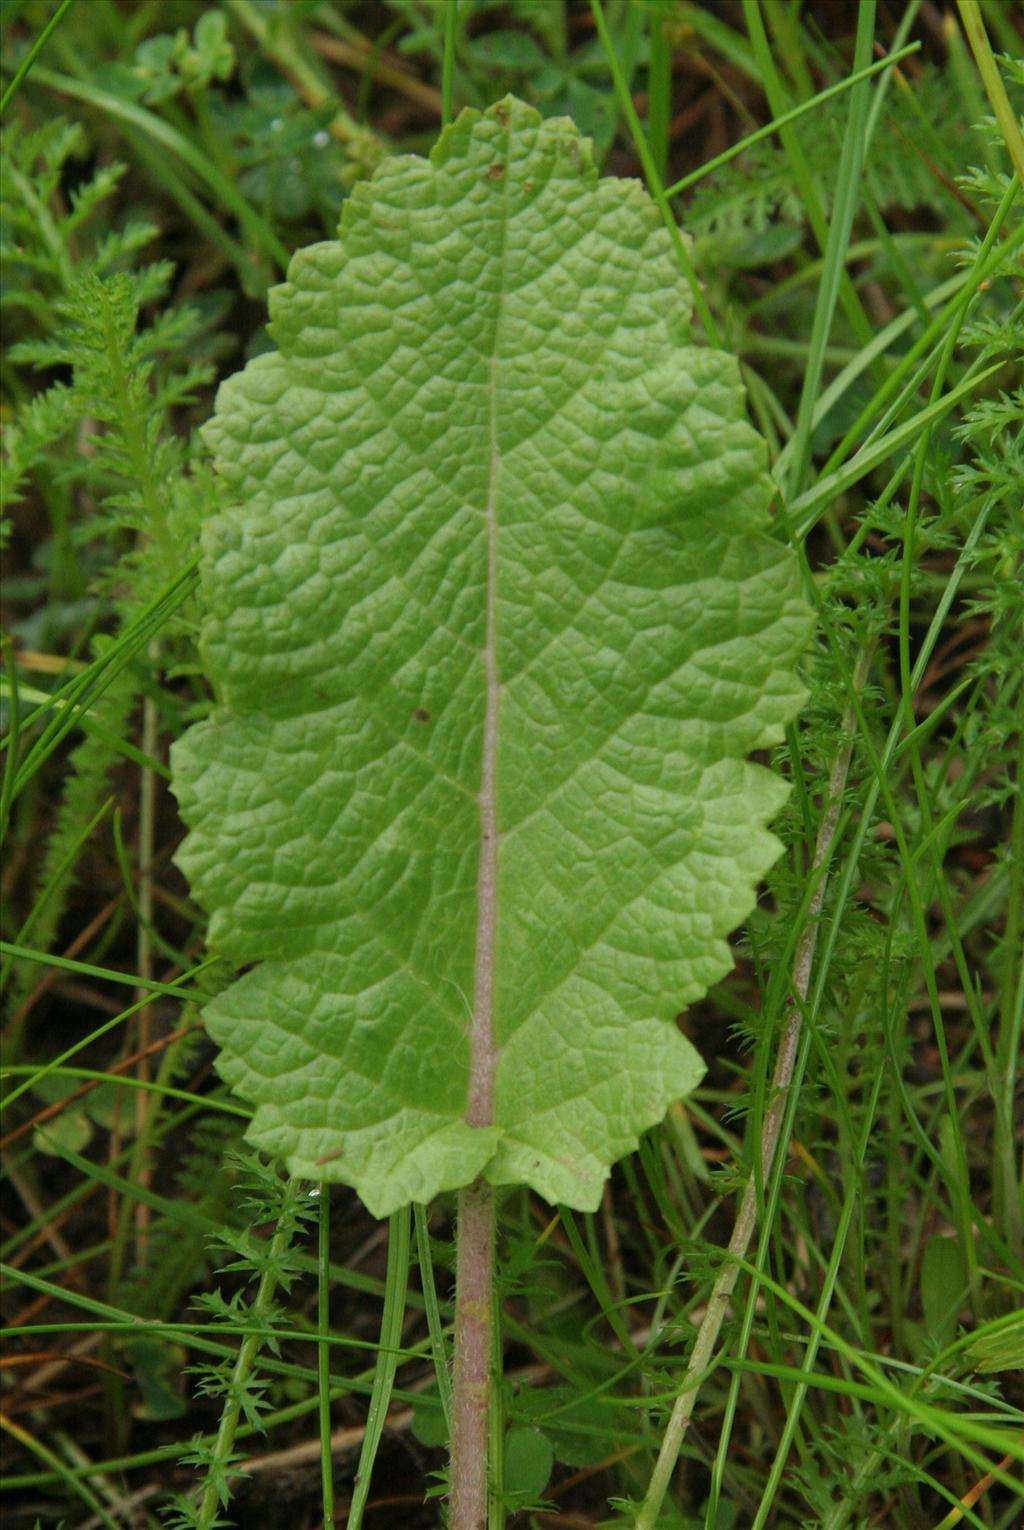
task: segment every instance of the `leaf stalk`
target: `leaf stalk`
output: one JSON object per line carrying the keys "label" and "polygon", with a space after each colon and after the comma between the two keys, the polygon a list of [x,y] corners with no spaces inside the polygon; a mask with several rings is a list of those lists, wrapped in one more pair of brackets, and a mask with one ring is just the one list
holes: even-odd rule
{"label": "leaf stalk", "polygon": [[458,1244],[456,1284],[454,1388],[450,1472],[450,1530],[486,1530],[488,1502],[488,1424],[491,1378],[492,1305],[495,1219],[495,1191],[481,1177],[460,1192],[458,1212]]}

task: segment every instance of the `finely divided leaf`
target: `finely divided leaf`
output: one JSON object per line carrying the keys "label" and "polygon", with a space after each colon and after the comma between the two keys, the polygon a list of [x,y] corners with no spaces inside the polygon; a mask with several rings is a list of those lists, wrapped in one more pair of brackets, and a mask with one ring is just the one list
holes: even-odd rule
{"label": "finely divided leaf", "polygon": [[764,446],[748,424],[735,361],[688,343],[688,302],[664,227],[638,183],[598,177],[576,128],[511,101],[457,119],[429,159],[392,158],[348,199],[339,239],[300,251],[270,302],[276,353],[260,356],[222,388],[209,434],[234,507],[211,520],[204,545],[205,653],[220,705],[174,749],[175,784],[190,832],[179,860],[211,917],[210,942],[246,973],[205,1014],[228,1081],[257,1107],[249,1137],[302,1175],[349,1181],[377,1215],[484,1175],[494,1184],[527,1183],[549,1200],[593,1209],[609,1167],[704,1071],[674,1017],[731,966],[725,936],[750,909],[756,883],[779,851],[765,825],[786,794],[782,782],[744,756],[776,740],[801,699],[793,663],[808,626],[793,558],[767,532]]}

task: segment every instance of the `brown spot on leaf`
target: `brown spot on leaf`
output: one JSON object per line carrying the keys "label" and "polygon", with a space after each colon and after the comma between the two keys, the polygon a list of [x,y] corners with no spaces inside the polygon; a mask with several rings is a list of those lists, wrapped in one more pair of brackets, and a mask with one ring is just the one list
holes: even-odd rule
{"label": "brown spot on leaf", "polygon": [[422,723],[427,722],[431,720],[431,713],[423,707],[419,707],[414,710],[413,715],[414,719]]}
{"label": "brown spot on leaf", "polygon": [[506,172],[506,168],[503,164],[495,163],[490,166],[486,171],[484,175],[484,180],[499,181],[505,178]]}

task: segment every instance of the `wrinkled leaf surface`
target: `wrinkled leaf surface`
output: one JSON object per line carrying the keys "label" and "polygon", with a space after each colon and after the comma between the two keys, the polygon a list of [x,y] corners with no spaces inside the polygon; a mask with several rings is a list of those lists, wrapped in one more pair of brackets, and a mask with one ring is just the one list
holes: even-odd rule
{"label": "wrinkled leaf surface", "polygon": [[801,699],[793,664],[808,625],[791,554],[768,534],[764,445],[747,422],[736,362],[688,340],[689,299],[655,208],[638,182],[599,178],[576,128],[511,101],[457,119],[429,158],[392,158],[347,201],[339,240],[301,250],[270,301],[275,352],[258,357],[222,388],[209,436],[235,506],[208,524],[204,549],[205,652],[219,704],[174,750],[175,785],[190,832],[179,859],[211,920],[210,943],[246,972],[206,1011],[226,1079],[257,1107],[250,1138],[304,1176],[349,1181],[377,1215],[484,1175],[495,1184],[527,1183],[549,1200],[593,1209],[609,1167],[704,1071],[675,1017],[731,967],[725,936],[752,907],[755,885],[779,850],[765,825],[786,794],[779,779],[744,757],[776,740]]}

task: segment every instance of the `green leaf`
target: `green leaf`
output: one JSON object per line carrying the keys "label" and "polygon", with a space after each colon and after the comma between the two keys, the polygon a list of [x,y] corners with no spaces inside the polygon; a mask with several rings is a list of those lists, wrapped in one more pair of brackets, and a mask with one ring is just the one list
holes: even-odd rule
{"label": "green leaf", "polygon": [[535,39],[526,33],[509,30],[497,30],[471,40],[466,45],[467,54],[479,68],[500,73],[504,71],[527,72],[544,68],[550,61]]}
{"label": "green leaf", "polygon": [[1003,1371],[1024,1371],[1024,1314],[1015,1314],[999,1325],[994,1324],[981,1331],[972,1341],[964,1352],[975,1370],[985,1375]]}
{"label": "green leaf", "polygon": [[551,1443],[540,1430],[531,1427],[515,1426],[507,1432],[504,1444],[504,1485],[506,1500],[520,1500],[525,1503],[538,1499],[549,1482],[554,1462],[554,1453]]}
{"label": "green leaf", "polygon": [[142,1401],[134,1410],[136,1416],[148,1421],[161,1422],[182,1417],[188,1410],[179,1389],[185,1353],[179,1346],[169,1344],[162,1339],[140,1336],[128,1340],[124,1347],[126,1356],[130,1362]]}
{"label": "green leaf", "polygon": [[87,1146],[92,1136],[92,1125],[84,1111],[68,1110],[33,1130],[33,1146],[37,1152],[53,1156],[60,1156],[66,1149],[79,1150]]}
{"label": "green leaf", "polygon": [[958,1314],[968,1291],[968,1278],[966,1262],[963,1251],[957,1239],[933,1234],[926,1242],[922,1263],[920,1286],[923,1312],[927,1333],[938,1347],[948,1343],[955,1333]]}
{"label": "green leaf", "polygon": [[635,1410],[588,1381],[583,1391],[570,1386],[524,1387],[509,1403],[512,1419],[544,1428],[544,1437],[550,1441],[554,1457],[562,1464],[578,1468],[595,1465],[609,1454],[610,1442],[620,1445],[640,1442],[640,1423]]}
{"label": "green leaf", "polygon": [[432,1386],[414,1401],[411,1428],[414,1438],[424,1445],[430,1447],[438,1447],[448,1444],[450,1437],[450,1428],[445,1418],[436,1386]]}
{"label": "green leaf", "polygon": [[235,62],[234,49],[227,36],[228,26],[226,15],[218,10],[204,11],[197,22],[194,31],[194,47],[186,50],[181,61],[181,72],[191,85],[206,87],[214,77],[221,81],[227,80],[233,71]]}
{"label": "green leaf", "polygon": [[257,963],[205,1011],[224,1077],[257,1107],[249,1138],[301,1175],[351,1182],[375,1215],[485,1176],[494,1185],[526,1183],[550,1201],[595,1209],[609,1168],[704,1072],[674,1018],[732,966],[726,935],[753,905],[755,884],[779,852],[765,825],[787,794],[782,781],[744,756],[779,740],[802,695],[793,667],[808,626],[795,560],[768,532],[764,445],[748,424],[735,360],[688,344],[689,300],[658,212],[637,182],[599,178],[577,129],[507,98],[483,114],[463,112],[426,159],[392,158],[345,203],[340,239],[299,251],[270,303],[276,352],[259,356],[222,388],[209,433],[230,503],[205,529],[203,645],[220,706],[176,746],[172,768],[189,834],[179,860],[211,917],[210,942],[239,968]]}

